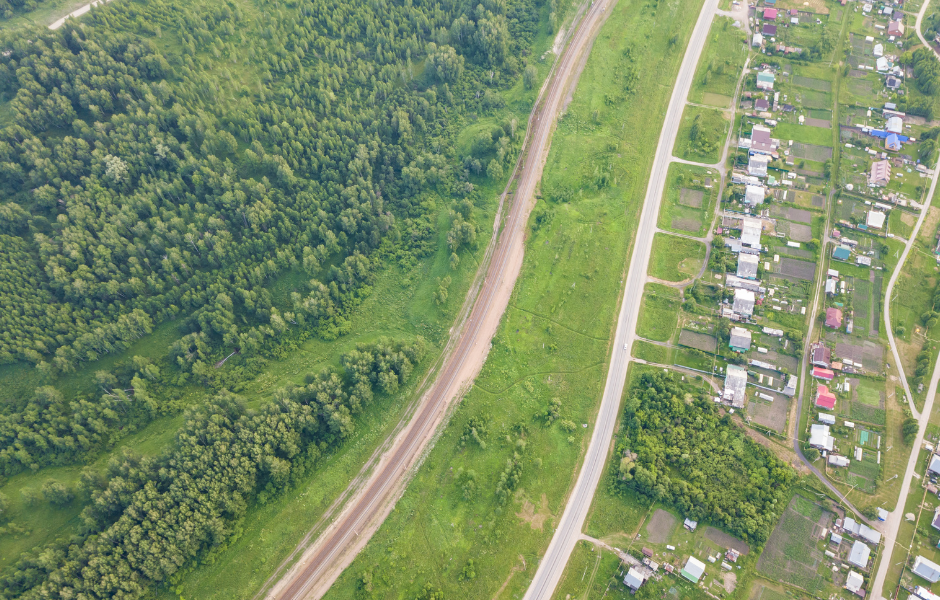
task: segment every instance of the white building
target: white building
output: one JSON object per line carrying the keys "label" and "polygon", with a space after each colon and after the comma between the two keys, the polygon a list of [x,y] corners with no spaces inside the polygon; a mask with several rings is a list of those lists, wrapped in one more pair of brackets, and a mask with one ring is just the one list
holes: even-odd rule
{"label": "white building", "polygon": [[761,243],[762,223],[760,219],[745,216],[742,220],[742,226],[741,243],[746,246],[757,249],[761,249]]}
{"label": "white building", "polygon": [[867,569],[868,562],[870,557],[870,548],[863,542],[856,540],[853,545],[848,560],[849,563],[862,569]]}
{"label": "white building", "polygon": [[745,368],[738,365],[729,364],[726,369],[725,385],[722,396],[724,401],[737,408],[743,408],[745,403],[746,395],[747,372]]}
{"label": "white building", "polygon": [[765,195],[765,189],[761,186],[756,186],[748,185],[746,188],[744,202],[750,206],[757,206],[763,203]]}
{"label": "white building", "polygon": [[809,445],[822,450],[832,451],[834,444],[834,438],[830,434],[830,429],[828,425],[814,424],[810,428],[810,434]]}
{"label": "white building", "polygon": [[767,177],[767,167],[772,157],[760,154],[755,154],[750,157],[748,165],[748,175],[756,177]]}
{"label": "white building", "polygon": [[851,593],[855,593],[859,591],[864,582],[863,576],[854,571],[850,570],[847,576],[845,585],[845,589]]}
{"label": "white building", "polygon": [[744,317],[749,318],[753,313],[755,302],[755,295],[752,291],[739,288],[735,290],[732,308],[733,312]]}
{"label": "white building", "polygon": [[759,262],[760,258],[756,255],[744,253],[739,253],[738,258],[738,262],[736,276],[740,278],[750,279],[752,280],[757,278]]}
{"label": "white building", "polygon": [[940,566],[922,556],[917,556],[914,562],[912,569],[913,573],[932,583],[936,583],[940,578]]}
{"label": "white building", "polygon": [[867,216],[866,223],[868,227],[873,228],[877,228],[879,229],[883,227],[885,222],[886,214],[883,212],[872,210],[868,210]]}
{"label": "white building", "polygon": [[890,133],[900,134],[903,133],[903,121],[901,117],[897,116],[892,116],[887,119],[886,127],[886,131]]}

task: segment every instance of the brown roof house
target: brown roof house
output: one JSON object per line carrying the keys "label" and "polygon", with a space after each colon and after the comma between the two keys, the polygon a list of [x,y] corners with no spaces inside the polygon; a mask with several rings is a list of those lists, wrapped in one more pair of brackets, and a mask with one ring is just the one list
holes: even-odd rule
{"label": "brown roof house", "polygon": [[831,350],[822,343],[813,344],[811,351],[811,364],[824,368],[830,368],[831,360]]}
{"label": "brown roof house", "polygon": [[885,187],[889,184],[891,175],[891,168],[889,160],[880,160],[882,161],[877,161],[872,164],[869,179],[869,186]]}
{"label": "brown roof house", "polygon": [[825,326],[836,329],[841,327],[843,318],[843,314],[840,309],[831,307],[826,309]]}

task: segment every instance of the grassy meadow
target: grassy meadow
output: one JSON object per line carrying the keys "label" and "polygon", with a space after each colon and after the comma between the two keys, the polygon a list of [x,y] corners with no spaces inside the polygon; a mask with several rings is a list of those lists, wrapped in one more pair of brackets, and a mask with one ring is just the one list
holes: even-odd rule
{"label": "grassy meadow", "polygon": [[[325,597],[350,598],[363,588],[384,599],[412,595],[429,585],[449,596],[476,598],[521,595],[535,571],[532,566],[546,546],[589,439],[593,417],[603,385],[610,334],[635,225],[646,187],[646,179],[670,90],[658,83],[673,80],[699,5],[661,5],[652,12],[629,0],[620,0],[600,33],[572,102],[557,129],[542,183],[543,201],[535,210],[522,273],[484,368],[394,510],[373,539]],[[608,74],[633,69],[633,63],[647,66],[635,71],[637,91],[623,96],[624,82]],[[485,448],[465,436],[470,427],[483,428]],[[670,35],[645,36],[651,32],[676,32],[680,43],[669,44]],[[499,484],[503,474],[519,481],[511,490]]]}
{"label": "grassy meadow", "polygon": [[[673,162],[669,165],[665,193],[658,217],[658,228],[696,237],[703,237],[707,235],[714,216],[714,209],[718,193],[718,172],[714,169]],[[711,187],[706,187],[708,178],[711,178]]]}
{"label": "grassy meadow", "polygon": [[724,111],[692,105],[686,105],[677,135],[673,154],[681,159],[708,164],[719,163],[730,124],[729,120],[730,114]]}
{"label": "grassy meadow", "polygon": [[665,281],[676,282],[686,281],[698,275],[706,256],[707,249],[704,243],[694,240],[658,232],[654,236],[653,244],[648,273],[652,277]]}
{"label": "grassy meadow", "polygon": [[695,74],[689,96],[690,102],[725,108],[730,108],[739,76],[748,55],[748,41],[743,30],[733,26],[734,21],[729,17],[716,16],[713,22]]}

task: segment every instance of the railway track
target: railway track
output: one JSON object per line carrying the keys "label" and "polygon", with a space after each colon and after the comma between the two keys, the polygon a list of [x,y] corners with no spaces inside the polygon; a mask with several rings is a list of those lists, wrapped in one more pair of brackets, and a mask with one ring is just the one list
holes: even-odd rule
{"label": "railway track", "polygon": [[267,594],[271,600],[297,600],[322,597],[340,574],[352,561],[391,510],[447,413],[481,368],[521,268],[527,219],[532,207],[535,187],[540,179],[556,116],[563,105],[570,86],[576,82],[583,54],[588,51],[603,19],[609,0],[596,0],[582,7],[582,17],[572,29],[567,43],[531,113],[522,152],[500,207],[508,199],[508,214],[495,222],[497,240],[476,299],[434,383],[417,408],[411,421],[403,430],[357,494],[303,556]]}

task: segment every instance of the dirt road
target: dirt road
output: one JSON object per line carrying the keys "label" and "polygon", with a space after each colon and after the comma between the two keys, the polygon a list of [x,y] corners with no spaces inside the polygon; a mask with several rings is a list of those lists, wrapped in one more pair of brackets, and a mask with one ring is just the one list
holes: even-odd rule
{"label": "dirt road", "polygon": [[545,85],[530,118],[527,136],[514,179],[515,192],[508,195],[508,213],[496,223],[498,235],[479,293],[467,319],[463,323],[430,391],[422,399],[413,418],[379,461],[366,482],[333,522],[268,594],[270,599],[293,600],[321,597],[365,545],[390,512],[448,412],[481,369],[522,265],[527,218],[534,203],[534,191],[541,175],[556,117],[571,86],[575,85],[583,63],[580,59],[588,50],[613,0],[594,0],[575,27],[566,48]]}

